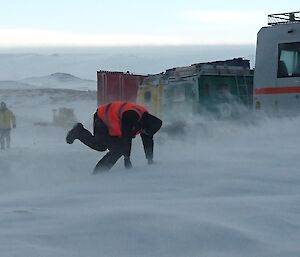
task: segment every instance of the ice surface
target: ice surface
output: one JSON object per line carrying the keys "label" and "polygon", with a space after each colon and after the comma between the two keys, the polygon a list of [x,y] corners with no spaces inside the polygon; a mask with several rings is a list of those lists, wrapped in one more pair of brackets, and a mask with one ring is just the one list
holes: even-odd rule
{"label": "ice surface", "polygon": [[169,137],[161,132],[155,139],[155,165],[148,166],[144,157],[140,138],[135,139],[132,151],[133,170],[125,170],[121,159],[110,172],[91,176],[91,171],[103,154],[89,149],[76,140],[72,146],[65,143],[66,128],[34,125],[36,121],[52,121],[52,109],[62,106],[73,108],[77,117],[88,129],[92,129],[92,115],[96,108],[96,99],[88,92],[56,90],[58,91],[25,90],[21,91],[2,90],[1,95],[16,115],[17,127],[12,133],[12,149],[0,152],[0,257],[24,256],[33,257],[109,257],[122,256],[207,257],[300,256],[300,220],[300,198],[299,151],[300,139],[299,135],[300,117],[273,119],[259,117],[241,122],[217,121],[199,118],[182,136]]}

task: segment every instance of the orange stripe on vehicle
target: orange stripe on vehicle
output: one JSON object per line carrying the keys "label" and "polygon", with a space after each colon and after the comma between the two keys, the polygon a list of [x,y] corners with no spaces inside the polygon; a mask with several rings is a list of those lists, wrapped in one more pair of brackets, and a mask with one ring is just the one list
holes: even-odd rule
{"label": "orange stripe on vehicle", "polygon": [[285,94],[296,93],[300,93],[300,86],[291,86],[289,87],[277,87],[263,88],[255,89],[255,94],[259,95],[262,94]]}

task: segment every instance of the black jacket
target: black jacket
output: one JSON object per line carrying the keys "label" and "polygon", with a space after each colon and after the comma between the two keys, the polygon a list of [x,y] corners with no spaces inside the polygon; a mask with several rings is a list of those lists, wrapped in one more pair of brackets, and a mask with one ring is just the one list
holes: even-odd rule
{"label": "black jacket", "polygon": [[95,112],[94,119],[94,136],[98,138],[98,142],[102,144],[106,144],[106,147],[111,151],[121,151],[124,157],[130,157],[132,140],[135,136],[137,132],[140,132],[143,144],[146,157],[149,161],[153,159],[153,135],[159,130],[162,125],[162,121],[156,117],[145,112],[140,120],[139,116],[136,111],[132,110],[124,112],[122,116],[121,125],[122,136],[119,138],[110,136],[107,127],[102,120],[98,116]]}

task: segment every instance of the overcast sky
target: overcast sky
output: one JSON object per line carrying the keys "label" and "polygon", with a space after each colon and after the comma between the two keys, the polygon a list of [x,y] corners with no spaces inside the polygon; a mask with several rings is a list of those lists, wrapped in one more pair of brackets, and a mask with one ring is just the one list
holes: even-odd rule
{"label": "overcast sky", "polygon": [[265,1],[259,0],[246,1],[236,0],[218,0],[212,1],[190,0],[153,0],[149,1],[133,0],[109,0],[105,1],[97,0],[43,0],[5,0],[1,0],[0,15],[0,47],[39,46],[107,46],[142,45],[175,45],[214,44],[255,44],[257,31],[263,26],[267,25],[267,14],[294,11],[298,11],[299,1],[291,0],[280,2],[272,0]]}

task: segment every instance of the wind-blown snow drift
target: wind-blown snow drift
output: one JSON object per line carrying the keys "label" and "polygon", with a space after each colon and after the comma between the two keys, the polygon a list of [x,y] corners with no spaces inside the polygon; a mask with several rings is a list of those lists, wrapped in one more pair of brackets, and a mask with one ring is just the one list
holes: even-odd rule
{"label": "wind-blown snow drift", "polygon": [[72,146],[65,143],[66,129],[50,126],[42,127],[33,125],[36,120],[51,120],[51,110],[62,104],[74,108],[76,114],[88,129],[92,129],[92,115],[96,108],[96,100],[88,97],[65,101],[43,92],[43,101],[29,94],[7,95],[8,103],[17,116],[17,129],[12,131],[12,149],[0,152],[0,247],[1,257],[21,256],[40,257],[59,257],[170,256],[206,256],[237,256],[299,256],[300,220],[299,132],[300,118],[267,119],[263,118],[244,123],[199,119],[200,126],[191,128],[183,137],[169,137],[162,133],[156,137],[155,154],[156,165],[147,166],[139,137],[134,141],[132,155],[133,169],[125,170],[121,159],[110,172],[92,176],[91,171],[103,154],[89,149],[76,140]]}

